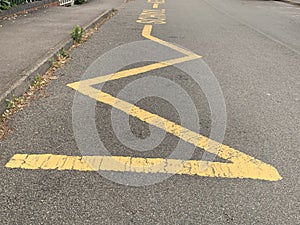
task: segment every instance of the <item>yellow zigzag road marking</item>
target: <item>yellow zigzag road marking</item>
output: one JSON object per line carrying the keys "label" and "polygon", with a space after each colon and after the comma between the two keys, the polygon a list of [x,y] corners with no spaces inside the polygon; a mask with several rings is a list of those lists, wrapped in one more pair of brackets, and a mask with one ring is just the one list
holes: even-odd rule
{"label": "yellow zigzag road marking", "polygon": [[152,25],[145,25],[142,32],[142,36],[153,41],[165,46],[182,53],[189,56],[193,56],[202,57],[190,51],[179,47],[168,42],[162,40],[158,38],[151,35],[152,29]]}
{"label": "yellow zigzag road marking", "polygon": [[131,76],[137,75],[154,70],[162,68],[181,63],[201,58],[202,56],[196,54],[167,42],[166,42],[151,35],[152,27],[152,25],[145,25],[142,34],[144,37],[149,39],[160,44],[187,55],[183,57],[175,59],[168,60],[161,62],[155,63],[145,66],[135,68],[118,72],[103,76],[93,78],[82,81],[72,83],[67,85],[68,86],[74,89],[78,90],[80,85],[80,89],[85,86],[91,86],[97,84],[99,84],[105,82],[119,79]]}
{"label": "yellow zigzag road marking", "polygon": [[[190,143],[211,153],[215,154],[224,159],[230,160],[234,165],[228,165],[228,163],[223,163],[225,168],[230,168],[230,172],[226,176],[232,178],[237,176],[242,171],[248,171],[244,178],[264,179],[260,174],[269,175],[264,178],[270,180],[282,179],[281,178],[276,169],[271,166],[264,163],[263,162],[234,149],[210,139],[202,135],[185,128],[155,114],[151,113],[123,100],[117,98],[111,95],[98,90],[90,86],[82,87],[80,84],[79,92],[98,101],[112,106],[130,115],[157,127],[163,129],[172,134]],[[261,172],[265,170],[265,174]]]}
{"label": "yellow zigzag road marking", "polygon": [[72,83],[67,85],[68,86],[72,88],[78,90],[80,85],[80,89],[86,86],[89,86],[102,83],[104,82],[111,81],[127,77],[141,74],[147,72],[162,68],[188,61],[193,60],[201,57],[202,56],[192,55],[191,56],[187,56],[180,58],[165,61],[152,64],[145,66],[140,67],[122,71],[107,75],[93,78],[82,81]]}
{"label": "yellow zigzag road marking", "polygon": [[153,173],[160,173],[183,174],[213,177],[234,178],[248,178],[275,181],[282,179],[277,170],[273,167],[242,152],[230,147],[217,142],[183,127],[157,115],[142,109],[134,105],[93,88],[92,85],[98,84],[107,81],[115,80],[130,76],[137,75],[146,72],[195,59],[202,57],[158,38],[151,36],[152,25],[145,25],[142,34],[146,38],[185,54],[187,56],[128,70],[123,71],[70,84],[67,85],[85,95],[98,101],[112,106],[130,115],[157,127],[163,129],[181,139],[231,162],[231,163],[210,162],[199,160],[188,160],[186,161],[173,159],[151,158],[137,158],[121,156],[85,156],[81,157],[77,156],[51,155],[23,155],[17,154],[7,163],[6,167],[12,168],[35,169],[48,169],[69,170],[92,171],[102,170]]}

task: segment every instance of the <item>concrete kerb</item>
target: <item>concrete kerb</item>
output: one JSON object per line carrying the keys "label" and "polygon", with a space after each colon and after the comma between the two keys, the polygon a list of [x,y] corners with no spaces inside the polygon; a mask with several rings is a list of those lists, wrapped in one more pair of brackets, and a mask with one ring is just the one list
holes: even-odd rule
{"label": "concrete kerb", "polygon": [[[0,115],[6,110],[7,106],[6,99],[13,99],[14,96],[21,96],[26,92],[37,75],[38,74],[43,74],[52,66],[51,59],[54,58],[61,49],[69,50],[74,43],[72,37],[70,36],[59,43],[53,48],[49,51],[34,65],[27,69],[21,74],[21,78],[16,82],[4,93],[0,97]],[[112,9],[107,10],[102,14],[83,26],[84,29],[88,29],[103,21],[109,17],[115,11]]]}
{"label": "concrete kerb", "polygon": [[277,0],[275,1],[279,1],[294,5],[299,6],[300,6],[300,1],[290,0]]}

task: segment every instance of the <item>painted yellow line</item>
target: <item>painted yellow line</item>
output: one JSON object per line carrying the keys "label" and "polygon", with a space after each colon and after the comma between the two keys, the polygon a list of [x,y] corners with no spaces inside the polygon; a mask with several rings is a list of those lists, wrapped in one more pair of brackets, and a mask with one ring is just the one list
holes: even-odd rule
{"label": "painted yellow line", "polygon": [[158,8],[158,4],[156,2],[154,5],[153,3],[153,8],[156,9]]}
{"label": "painted yellow line", "polygon": [[186,56],[181,58],[173,59],[144,66],[127,70],[125,70],[115,73],[103,76],[93,78],[82,81],[72,83],[67,85],[68,86],[72,88],[77,89],[80,84],[80,86],[89,85],[93,85],[102,83],[107,81],[111,81],[127,77],[141,74],[147,72],[162,68],[177,64],[196,59],[201,57],[202,56],[192,55],[190,56]]}
{"label": "painted yellow line", "polygon": [[190,51],[179,47],[170,43],[160,39],[151,35],[152,29],[152,25],[145,25],[142,32],[142,36],[153,41],[177,51],[189,56],[195,56],[202,57]]}
{"label": "painted yellow line", "polygon": [[202,58],[202,56],[195,54],[194,53],[187,50],[181,48],[170,43],[166,42],[151,35],[152,29],[152,25],[145,25],[142,32],[142,35],[147,38],[158,43],[177,51],[182,53],[188,56],[185,56],[180,58],[168,60],[162,62],[154,63],[149,65],[131,69],[122,71],[115,73],[103,76],[101,76],[81,81],[66,85],[74,89],[77,89],[79,84],[82,85],[93,85],[103,83],[103,82],[115,80],[131,76],[137,75],[154,70],[159,69],[173,65],[189,61],[196,59]]}
{"label": "painted yellow line", "polygon": [[[210,139],[202,135],[192,131],[166,119],[142,109],[132,104],[117,98],[111,95],[98,90],[88,85],[82,85],[77,86],[77,91],[98,101],[114,107],[122,111],[147,123],[162,129],[175,136],[195,146],[203,149],[208,152],[215,154],[224,159],[231,161],[235,166],[229,166],[225,163],[221,164],[226,168],[226,173],[223,177],[228,176],[235,176],[231,174],[240,174],[240,171],[247,171],[248,177],[260,179],[261,177],[262,169],[264,174],[269,174],[269,180],[277,180],[282,179],[275,168],[240,151]],[[228,167],[231,170],[227,170]]]}
{"label": "painted yellow line", "polygon": [[[255,179],[270,180],[272,174],[264,168],[261,168],[254,177],[252,172],[250,171],[251,167],[238,168],[236,164],[228,163],[208,162],[193,160],[187,160],[187,161],[175,159],[149,158],[141,158],[121,156],[74,156],[60,155],[38,154],[29,155],[25,154],[15,154],[12,158],[6,165],[7,168],[11,168],[18,169],[16,168],[35,170],[35,169],[54,170],[64,170],[87,171],[117,171],[143,173],[159,173],[178,174],[193,175],[209,177],[238,178],[250,178]],[[272,180],[278,180],[279,176],[275,170]],[[203,170],[201,169],[203,163],[207,163],[209,165]],[[236,171],[235,173],[231,173],[230,171]]]}
{"label": "painted yellow line", "polygon": [[[132,116],[164,130],[173,135],[195,146],[203,149],[208,152],[215,154],[224,159],[231,161],[233,163],[222,163],[197,161],[193,161],[196,166],[203,165],[205,164],[210,166],[214,172],[207,176],[226,177],[230,178],[234,177],[270,180],[279,180],[282,178],[274,167],[252,157],[235,149],[217,142],[183,127],[157,115],[153,114],[134,105],[93,88],[92,85],[107,81],[119,79],[126,77],[140,74],[146,72],[183,62],[202,57],[189,51],[164,41],[151,35],[152,29],[152,25],[145,25],[142,34],[144,37],[182,53],[188,56],[177,59],[174,59],[159,63],[156,63],[146,66],[123,71],[116,73],[70,84],[68,86],[91,98],[114,107]],[[197,172],[197,175],[201,175],[203,173]]]}
{"label": "painted yellow line", "polygon": [[[276,168],[235,149],[217,142],[168,120],[157,115],[144,110],[132,104],[107,94],[92,87],[92,85],[136,75],[157,69],[199,58],[201,56],[155,37],[151,35],[152,25],[145,25],[142,34],[146,38],[173,49],[186,55],[187,56],[128,70],[121,71],[116,73],[70,84],[68,86],[98,101],[114,107],[130,115],[166,131],[171,134],[189,143],[206,151],[217,155],[221,158],[228,160],[231,163],[210,162],[199,160],[186,160],[155,158],[141,158],[121,156],[75,156],[44,154],[15,154],[6,165],[7,168],[55,170],[100,171],[115,171],[145,173],[160,173],[177,174],[194,175],[210,177],[235,178],[244,178],[259,179],[271,181],[276,181],[282,179]],[[153,7],[158,7],[157,0]]]}
{"label": "painted yellow line", "polygon": [[157,115],[144,110],[132,104],[107,94],[91,86],[97,84],[107,81],[115,80],[130,76],[136,75],[157,69],[199,58],[200,56],[189,51],[162,40],[151,35],[152,25],[145,25],[142,34],[144,37],[182,53],[187,56],[176,59],[173,59],[141,67],[123,71],[70,84],[68,86],[91,98],[114,107],[130,115],[159,128],[163,129],[169,133],[195,146],[203,149],[208,152],[215,154],[231,163],[210,162],[198,160],[190,160],[186,161],[173,159],[151,158],[136,158],[121,156],[76,156],[54,155],[28,155],[16,154],[5,166],[9,168],[40,169],[74,170],[83,171],[95,171],[99,170],[108,171],[121,171],[151,173],[159,173],[182,174],[213,177],[234,178],[247,178],[274,181],[282,179],[276,168],[235,149],[217,142],[183,127]]}
{"label": "painted yellow line", "polygon": [[165,0],[148,0],[148,3],[152,3],[155,4],[153,3],[160,4],[164,4],[165,2]]}
{"label": "painted yellow line", "polygon": [[147,10],[143,10],[141,14],[139,16],[136,22],[138,23],[147,24],[158,24],[163,25],[161,24],[166,24],[166,20],[165,9],[157,10],[159,9],[149,9]]}

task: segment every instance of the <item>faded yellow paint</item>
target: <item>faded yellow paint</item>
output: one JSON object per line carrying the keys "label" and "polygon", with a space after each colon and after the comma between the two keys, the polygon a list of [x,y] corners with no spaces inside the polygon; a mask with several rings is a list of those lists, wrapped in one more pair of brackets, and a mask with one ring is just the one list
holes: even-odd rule
{"label": "faded yellow paint", "polygon": [[74,157],[66,157],[66,159],[64,163],[65,164],[62,164],[59,168],[58,166],[58,170],[72,170],[75,162],[78,158],[77,156],[72,156]]}
{"label": "faded yellow paint", "polygon": [[148,3],[157,4],[164,4],[165,2],[165,0],[148,0]]}
{"label": "faded yellow paint", "polygon": [[143,11],[140,15],[137,21],[136,21],[137,23],[150,24],[165,24],[166,22],[165,9],[157,10],[159,9],[152,9],[150,10],[143,10]]}
{"label": "faded yellow paint", "polygon": [[[192,160],[185,161],[176,159],[148,158],[144,158],[120,156],[84,156],[82,157],[76,156],[56,155],[40,154],[29,155],[25,154],[23,155],[17,154],[5,166],[9,168],[38,169],[46,169],[39,164],[32,164],[32,159],[36,159],[36,161],[43,161],[43,164],[47,164],[56,165],[56,166],[47,167],[47,170],[64,170],[87,171],[117,171],[143,173],[163,173],[172,174],[193,175],[209,177],[238,178],[242,178],[259,179],[273,181],[279,180],[281,178],[276,169],[272,167],[265,168],[264,164],[257,165],[253,164],[248,164],[248,167],[242,166],[241,168],[238,164],[232,163],[206,162],[202,161]],[[72,162],[71,165],[61,164],[58,161],[63,158],[67,160],[67,161]],[[202,163],[208,164],[208,167],[202,170]],[[54,164],[53,159],[57,160]],[[254,169],[256,172],[252,173]]]}
{"label": "faded yellow paint", "polygon": [[159,5],[156,3],[154,4],[153,5],[153,9],[157,9]]}
{"label": "faded yellow paint", "polygon": [[63,159],[61,155],[51,155],[41,166],[42,169],[54,169],[58,168],[59,165],[58,165]]}
{"label": "faded yellow paint", "polygon": [[86,156],[88,157],[84,156],[82,157],[82,161],[86,162],[90,167],[91,168],[94,170],[100,170],[100,166],[102,162],[103,158],[103,156],[92,156],[94,157]]}
{"label": "faded yellow paint", "polygon": [[43,163],[49,159],[51,155],[50,154],[46,154],[41,157],[38,157],[34,155],[28,155],[28,157],[26,159],[26,164],[22,165],[21,168],[26,169],[36,169],[40,167]]}
{"label": "faded yellow paint", "polygon": [[27,154],[15,154],[11,159],[6,165],[6,167],[15,166],[18,168],[23,164],[28,156]]}

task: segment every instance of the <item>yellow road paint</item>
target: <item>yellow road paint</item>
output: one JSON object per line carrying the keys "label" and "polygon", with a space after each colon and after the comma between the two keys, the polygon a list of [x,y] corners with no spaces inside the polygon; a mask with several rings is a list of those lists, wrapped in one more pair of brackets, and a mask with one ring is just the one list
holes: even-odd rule
{"label": "yellow road paint", "polygon": [[[166,131],[171,134],[195,146],[203,149],[208,152],[215,154],[221,158],[231,161],[233,165],[230,166],[225,163],[221,164],[218,171],[223,171],[224,174],[214,173],[224,177],[236,176],[230,174],[238,174],[242,177],[241,170],[243,173],[247,172],[247,177],[261,179],[261,171],[264,170],[263,174],[270,174],[269,180],[279,180],[281,178],[276,169],[271,166],[244,153],[210,139],[202,135],[192,131],[166,119],[142,109],[132,104],[110,95],[88,85],[79,85],[76,90],[83,94],[100,102],[107,104],[143,121]],[[210,165],[214,165],[215,162],[211,162]]]}
{"label": "yellow road paint", "polygon": [[153,3],[158,4],[164,4],[165,2],[165,0],[148,0],[148,4],[149,3],[155,4]]}
{"label": "yellow road paint", "polygon": [[[208,152],[218,155],[219,157],[230,161],[232,163],[224,163],[197,161],[190,161],[179,170],[177,167],[183,166],[177,161],[170,161],[169,165],[164,167],[167,173],[174,170],[174,167],[178,169],[178,174],[194,174],[206,176],[224,177],[233,178],[233,177],[272,180],[272,181],[282,179],[277,170],[273,167],[242,152],[201,135],[159,116],[144,110],[134,105],[93,88],[92,85],[107,81],[119,79],[130,76],[136,75],[177,63],[202,57],[188,50],[181,48],[151,35],[152,29],[152,25],[145,25],[142,34],[144,37],[182,53],[187,56],[178,59],[174,59],[160,63],[156,63],[146,66],[122,71],[112,74],[70,84],[68,86],[91,98],[114,107],[122,111],[147,123],[162,129],[187,142]],[[139,164],[143,166],[143,161],[139,159]],[[203,173],[201,168],[207,168],[205,173]],[[137,171],[138,172],[146,170],[144,168]]]}
{"label": "yellow road paint", "polygon": [[[252,157],[235,149],[217,142],[183,127],[157,115],[153,114],[123,100],[114,97],[108,94],[93,88],[92,85],[104,82],[118,79],[139,74],[183,62],[202,57],[188,50],[181,48],[151,35],[152,29],[152,25],[145,25],[141,34],[146,38],[177,51],[186,55],[186,56],[178,59],[174,59],[137,68],[122,71],[112,74],[69,84],[67,85],[83,94],[103,103],[110,105],[130,115],[164,130],[185,141],[208,152],[218,155],[219,157],[230,161],[232,163],[224,163],[197,161],[192,160],[187,163],[182,164],[175,160],[168,161],[167,166],[163,167],[166,173],[172,173],[176,170],[178,174],[196,174],[200,176],[208,176],[234,178],[246,178],[270,180],[272,181],[282,179],[278,172],[274,167]],[[144,167],[145,160],[139,158],[136,162],[141,168],[135,172],[146,171]],[[118,170],[128,171],[118,164],[122,168],[118,168]],[[153,169],[150,171],[161,171],[162,169]],[[201,168],[206,168],[204,173]],[[116,168],[112,170],[117,171]]]}
{"label": "yellow road paint", "polygon": [[153,5],[153,9],[157,9],[158,8],[158,4],[156,3],[154,4]]}
{"label": "yellow road paint", "polygon": [[[265,165],[260,165],[260,167],[250,165],[247,167],[239,167],[239,165],[232,163],[206,162],[194,160],[187,160],[187,161],[175,159],[149,158],[143,158],[120,156],[75,156],[57,155],[41,154],[28,155],[26,154],[18,154],[13,157],[6,165],[7,168],[12,168],[16,169],[18,168],[27,169],[64,170],[87,171],[118,171],[125,172],[148,173],[160,173],[188,175],[193,175],[209,177],[236,178],[248,178],[275,181],[281,179],[281,177],[275,169],[265,168]],[[203,163],[207,163],[209,165],[203,171],[201,168]],[[60,164],[58,159],[65,159],[65,163]],[[46,168],[41,165],[45,164],[54,165]],[[251,172],[252,168],[256,170],[256,173]],[[34,164],[32,164],[32,159],[36,159]],[[54,159],[58,160],[55,162],[52,160]],[[71,164],[67,164],[67,162],[72,162]]]}
{"label": "yellow road paint", "polygon": [[[141,34],[146,38],[177,51],[186,55],[180,58],[168,60],[137,68],[131,69],[70,84],[68,86],[91,98],[114,107],[140,120],[164,130],[185,141],[231,162],[230,163],[210,162],[199,160],[188,160],[186,161],[174,159],[150,158],[138,158],[122,156],[81,156],[51,155],[47,154],[43,155],[36,155],[16,154],[12,158],[5,166],[9,168],[38,169],[74,170],[83,171],[122,171],[142,173],[160,173],[179,174],[194,175],[210,177],[237,178],[247,178],[274,181],[283,179],[274,167],[226,145],[217,142],[183,127],[157,115],[142,109],[132,104],[107,94],[92,87],[92,85],[136,75],[165,67],[192,60],[203,57],[190,51],[169,43],[151,35],[152,29],[152,25],[145,25]],[[146,10],[147,17],[142,18],[143,20],[152,19],[157,19],[157,11],[152,11]],[[153,7],[160,3],[164,3],[164,0],[148,0],[149,3],[154,3]]]}
{"label": "yellow road paint", "polygon": [[111,81],[127,77],[141,74],[147,72],[162,68],[192,60],[199,58],[201,58],[201,56],[195,55],[190,55],[192,56],[187,56],[180,58],[165,61],[156,63],[149,65],[122,71],[115,73],[103,76],[93,78],[78,82],[76,82],[66,85],[74,89],[78,89],[80,84],[81,89],[85,86],[89,86],[102,83],[107,81]]}
{"label": "yellow road paint", "polygon": [[26,159],[26,161],[27,163],[21,166],[21,168],[26,169],[37,169],[37,165],[41,165],[43,162],[48,161],[51,156],[52,155],[46,154],[41,157],[38,157],[34,155],[29,155]]}
{"label": "yellow road paint", "polygon": [[168,60],[162,62],[154,63],[149,65],[122,71],[115,73],[103,76],[101,76],[93,78],[78,82],[76,82],[66,85],[76,90],[79,88],[79,84],[82,87],[87,85],[89,86],[123,78],[136,75],[140,75],[140,74],[158,69],[185,62],[201,58],[202,56],[196,54],[188,50],[184,49],[162,40],[158,38],[151,35],[152,29],[152,25],[145,25],[143,29],[142,34],[144,37],[149,39],[160,44],[170,48],[181,53],[188,55],[180,58]]}
{"label": "yellow road paint", "polygon": [[140,15],[137,21],[136,21],[137,23],[150,24],[165,24],[166,22],[165,9],[160,10],[154,9],[150,9],[152,10],[143,10],[143,11]]}
{"label": "yellow road paint", "polygon": [[152,29],[152,25],[145,25],[142,32],[142,36],[144,36],[144,37],[160,44],[168,47],[172,49],[182,53],[189,56],[195,56],[202,57],[190,51],[179,47],[168,42],[162,40],[158,38],[151,35]]}
{"label": "yellow road paint", "polygon": [[24,163],[28,155],[20,154],[15,154],[11,159],[6,165],[6,167],[16,166],[18,168]]}

